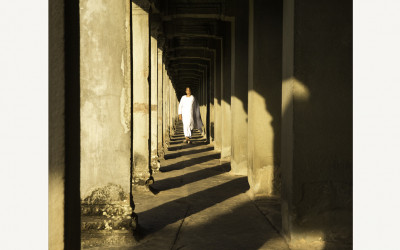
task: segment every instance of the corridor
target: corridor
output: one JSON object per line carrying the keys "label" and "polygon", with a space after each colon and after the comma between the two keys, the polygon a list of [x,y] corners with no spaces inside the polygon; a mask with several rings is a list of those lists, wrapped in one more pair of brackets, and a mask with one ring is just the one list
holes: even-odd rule
{"label": "corridor", "polygon": [[[194,134],[192,144],[183,143],[182,123],[178,122],[175,133],[172,137],[168,151],[161,162],[160,172],[153,175],[157,181],[151,186],[151,192],[140,192],[134,193],[135,201],[135,210],[139,218],[140,226],[137,230],[137,241],[128,241],[132,235],[126,234],[117,241],[113,246],[119,249],[152,249],[156,250],[171,249],[191,249],[196,250],[207,249],[212,250],[227,249],[289,249],[285,241],[246,193],[249,188],[246,176],[230,174],[230,162],[220,162],[220,152],[216,151],[213,146],[207,144],[198,131]],[[108,246],[106,242],[87,237],[83,249],[102,249]]]}
{"label": "corridor", "polygon": [[[65,110],[54,112],[53,123],[58,124],[51,137],[60,158],[52,158],[50,173],[51,199],[57,203],[49,215],[52,249],[106,248],[165,249],[351,249],[353,224],[352,57],[352,1],[286,0],[122,0],[111,1],[81,0],[68,8],[68,47],[72,51],[65,54],[68,64],[65,83],[51,100]],[[183,144],[182,125],[179,120],[178,106],[188,87],[200,107],[195,116],[201,118],[203,127],[195,131],[191,144]],[[66,95],[65,104],[57,98]]]}

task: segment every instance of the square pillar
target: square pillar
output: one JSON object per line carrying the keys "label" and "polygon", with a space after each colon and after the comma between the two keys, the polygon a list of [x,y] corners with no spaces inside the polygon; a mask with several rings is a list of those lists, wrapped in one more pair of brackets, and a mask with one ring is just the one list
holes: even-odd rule
{"label": "square pillar", "polygon": [[171,105],[171,82],[169,77],[168,76],[167,91],[167,125],[167,139],[169,142],[171,135],[171,111],[170,113]]}
{"label": "square pillar", "polygon": [[163,139],[163,148],[166,148],[167,130],[167,87],[168,85],[167,72],[166,70],[164,60],[163,63],[163,106],[162,104],[163,112],[163,131],[162,135]]}
{"label": "square pillar", "polygon": [[[80,168],[81,215],[87,223],[81,223],[81,231],[91,230],[90,224],[95,221],[102,224],[97,228],[104,228],[107,218],[104,213],[112,216],[113,229],[123,230],[136,225],[131,219],[133,205],[130,201],[131,186],[131,117],[131,104],[132,98],[131,93],[130,26],[130,1],[106,2],[95,4],[86,0],[80,0],[80,124],[80,152],[81,162],[74,167]],[[114,216],[121,215],[121,220],[116,220]],[[136,48],[134,54],[141,55]],[[83,243],[82,248],[88,247]]]}
{"label": "square pillar", "polygon": [[222,51],[223,58],[222,63],[222,67],[221,102],[221,125],[222,129],[221,131],[222,135],[221,142],[221,159],[225,158],[230,159],[231,153],[231,65],[231,58],[232,54],[231,47],[232,49],[231,41],[232,43],[231,34],[231,27],[233,27],[230,22],[225,22],[225,33],[222,41],[223,43],[223,53]]}
{"label": "square pillar", "polygon": [[151,96],[150,103],[151,111],[150,115],[151,127],[151,132],[150,136],[151,140],[151,167],[153,171],[157,172],[161,166],[158,161],[157,146],[157,123],[158,119],[157,115],[158,109],[158,102],[157,98],[158,90],[158,78],[157,76],[158,72],[157,68],[158,64],[158,52],[156,34],[154,31],[150,38],[151,66],[151,75],[150,84],[151,82],[150,90]]}
{"label": "square pillar", "polygon": [[256,196],[279,196],[280,190],[280,127],[281,101],[282,41],[282,2],[278,0],[265,1],[261,0],[251,0],[249,3],[249,34],[248,89],[248,178],[250,186],[250,193]]}
{"label": "square pillar", "polygon": [[215,99],[214,93],[215,77],[215,60],[216,56],[215,55],[215,50],[213,50],[211,62],[210,60],[210,69],[209,88],[209,99],[210,103],[209,108],[209,121],[210,139],[210,143],[214,144],[215,138],[214,126],[215,122],[215,110],[214,112],[215,107],[214,103]]}
{"label": "square pillar", "polygon": [[232,71],[231,90],[231,144],[232,148],[231,163],[231,172],[235,174],[247,175],[247,153],[248,135],[247,127],[248,97],[248,9],[249,5],[247,0],[235,1],[235,12],[234,33],[231,35],[234,39],[232,43],[232,61],[234,68]]}
{"label": "square pillar", "polygon": [[207,143],[210,143],[211,141],[211,111],[213,107],[212,106],[212,101],[213,99],[211,89],[211,59],[209,63],[207,66],[206,85],[206,135]]}
{"label": "square pillar", "polygon": [[221,61],[222,55],[222,40],[218,40],[217,42],[216,40],[216,57],[215,70],[216,74],[215,75],[214,94],[214,136],[215,134],[214,148],[217,150],[221,150],[222,136],[222,123],[221,106],[222,98],[221,94],[222,74],[222,65]]}
{"label": "square pillar", "polygon": [[133,94],[132,98],[133,106],[132,110],[133,124],[132,139],[133,171],[132,175],[133,183],[133,188],[137,189],[146,185],[151,175],[149,169],[150,162],[149,161],[150,156],[149,147],[149,116],[150,112],[149,107],[149,81],[148,83],[150,61],[149,54],[149,41],[150,37],[149,32],[149,16],[148,9],[143,9],[134,2],[132,2],[132,24],[131,28],[132,36],[132,74],[133,78],[132,82]]}
{"label": "square pillar", "polygon": [[290,243],[295,246],[305,242],[318,242],[327,249],[351,249],[352,239],[352,116],[352,2],[347,1],[283,0],[283,42],[282,109],[282,220],[283,232]]}
{"label": "square pillar", "polygon": [[158,90],[157,93],[157,110],[158,108],[157,115],[157,149],[158,157],[162,157],[164,156],[163,149],[163,143],[162,145],[163,139],[163,68],[162,55],[162,51],[159,47],[158,49],[157,58],[157,78],[158,76],[157,85]]}

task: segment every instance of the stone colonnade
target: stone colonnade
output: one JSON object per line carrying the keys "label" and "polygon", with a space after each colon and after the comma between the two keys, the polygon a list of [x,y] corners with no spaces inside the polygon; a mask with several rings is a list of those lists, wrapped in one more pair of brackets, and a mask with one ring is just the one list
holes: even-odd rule
{"label": "stone colonnade", "polygon": [[[346,239],[351,236],[351,226],[352,136],[351,15],[351,4],[344,1],[332,2],[286,0],[282,1],[242,0],[229,1],[226,13],[212,15],[199,13],[190,18],[199,20],[195,29],[190,29],[191,20],[185,20],[187,27],[181,30],[182,23],[171,28],[179,15],[169,15],[174,8],[172,3],[168,11],[146,1],[123,1],[116,3],[97,3],[95,7],[86,0],[81,1],[81,200],[88,200],[96,189],[118,186],[124,195],[120,199],[134,209],[134,192],[144,190],[153,182],[152,174],[159,169],[158,159],[162,158],[177,119],[177,108],[185,86],[190,85],[200,105],[200,113],[205,126],[202,133],[221,155],[221,161],[231,161],[231,174],[247,175],[252,198],[275,198],[282,202],[282,232],[289,241]],[[213,17],[203,34],[199,24],[209,17]]]}

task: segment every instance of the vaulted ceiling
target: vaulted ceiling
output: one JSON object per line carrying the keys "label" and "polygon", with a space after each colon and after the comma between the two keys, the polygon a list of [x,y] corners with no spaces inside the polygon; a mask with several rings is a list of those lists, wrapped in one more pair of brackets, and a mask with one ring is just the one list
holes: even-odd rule
{"label": "vaulted ceiling", "polygon": [[215,59],[216,49],[224,35],[225,22],[231,20],[231,1],[227,0],[159,0],[151,1],[151,13],[152,33],[157,36],[159,42],[159,46],[164,52],[164,61],[169,74],[176,88],[179,96],[184,94],[184,88],[189,85],[195,93],[200,84],[202,84],[211,77],[210,73],[210,69]]}

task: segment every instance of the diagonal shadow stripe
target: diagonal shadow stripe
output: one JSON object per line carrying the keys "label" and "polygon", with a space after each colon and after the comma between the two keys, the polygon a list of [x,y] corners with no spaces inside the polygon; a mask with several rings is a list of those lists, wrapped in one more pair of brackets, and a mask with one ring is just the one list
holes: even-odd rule
{"label": "diagonal shadow stripe", "polygon": [[[144,237],[159,230],[172,223],[179,221],[185,217],[199,212],[216,204],[224,201],[230,198],[245,192],[250,188],[247,181],[247,177],[241,177],[226,182],[224,183],[207,189],[166,203],[154,208],[138,213],[138,216],[140,225],[139,229],[143,232],[142,236]],[[191,209],[187,213],[187,208],[189,205]]]}
{"label": "diagonal shadow stripe", "polygon": [[208,147],[206,148],[199,149],[193,150],[185,151],[170,153],[165,154],[164,157],[165,160],[169,159],[173,159],[178,157],[192,154],[196,154],[198,153],[210,151],[214,150],[214,147]]}
{"label": "diagonal shadow stripe", "polygon": [[155,182],[152,186],[156,192],[159,191],[164,191],[170,189],[176,188],[204,179],[214,176],[222,174],[230,171],[231,167],[230,168],[230,163],[223,163],[225,164],[215,166],[215,167],[206,168],[198,171],[189,173],[179,176],[165,179],[158,181]]}
{"label": "diagonal shadow stripe", "polygon": [[[185,138],[185,136],[174,136],[176,137],[171,137],[170,142],[173,141],[183,141]],[[193,136],[192,135],[191,140],[196,140],[203,139],[204,137],[200,135],[198,136]]]}
{"label": "diagonal shadow stripe", "polygon": [[160,168],[160,172],[168,172],[170,171],[183,169],[190,166],[205,162],[215,159],[219,159],[221,154],[218,152],[207,155],[182,161]]}
{"label": "diagonal shadow stripe", "polygon": [[[197,139],[193,139],[189,140],[191,141],[191,143],[195,144],[199,143],[206,142],[206,139],[204,138],[201,138]],[[185,144],[184,139],[180,140],[170,141],[169,143],[170,145],[183,144]]]}
{"label": "diagonal shadow stripe", "polygon": [[206,145],[209,143],[202,141],[200,142],[193,142],[192,144],[188,144],[180,143],[179,145],[173,146],[168,147],[168,151],[175,151],[188,148],[192,148],[204,145]]}

